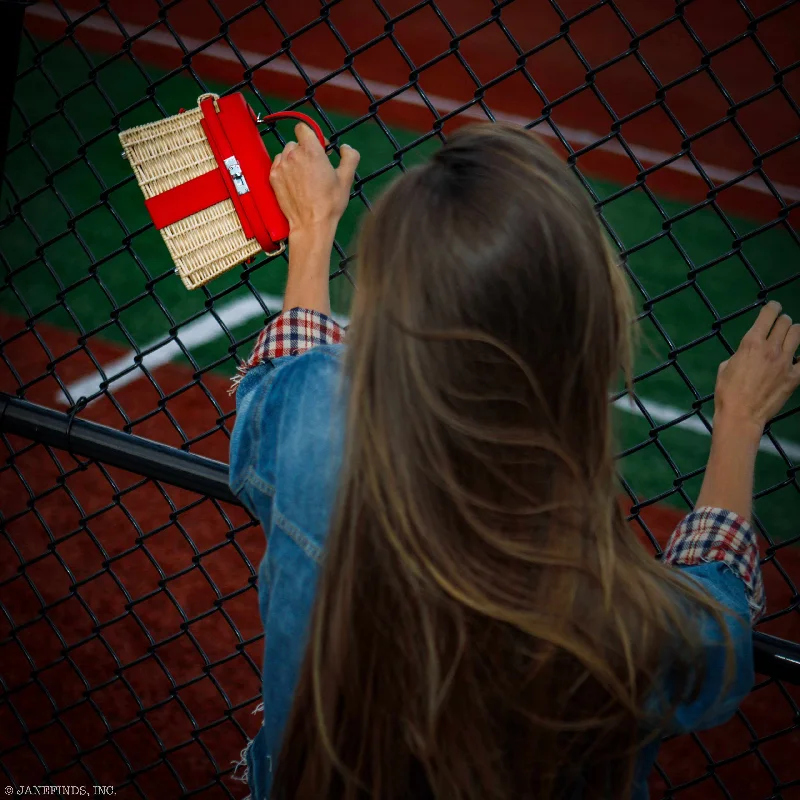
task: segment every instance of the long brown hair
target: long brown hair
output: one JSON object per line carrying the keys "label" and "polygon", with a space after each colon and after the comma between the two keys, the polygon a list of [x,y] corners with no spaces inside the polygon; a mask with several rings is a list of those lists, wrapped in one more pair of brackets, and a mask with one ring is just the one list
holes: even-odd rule
{"label": "long brown hair", "polygon": [[[654,737],[668,708],[697,689],[699,643],[681,598],[719,618],[719,609],[651,558],[627,526],[617,506],[608,389],[630,362],[631,299],[583,188],[548,148],[521,128],[485,124],[459,130],[429,163],[405,173],[380,199],[361,232],[357,293],[347,355],[348,429],[338,505],[319,582],[306,652],[272,790],[275,798],[562,798],[581,788],[583,797],[623,797],[630,789],[636,756],[648,729]],[[642,710],[665,681],[671,690],[652,720]]]}

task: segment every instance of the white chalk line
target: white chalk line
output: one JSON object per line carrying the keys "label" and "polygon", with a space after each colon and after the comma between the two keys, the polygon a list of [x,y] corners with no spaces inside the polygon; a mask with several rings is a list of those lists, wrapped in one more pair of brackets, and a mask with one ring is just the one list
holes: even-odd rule
{"label": "white chalk line", "polygon": [[[143,346],[140,351],[145,352],[137,366],[137,351],[131,350],[103,367],[106,379],[98,372],[88,375],[68,385],[67,389],[73,400],[82,397],[90,397],[101,391],[101,384],[104,380],[111,389],[116,391],[144,376],[144,369],[150,372],[183,355],[181,343],[186,350],[204,345],[222,336],[223,332],[220,322],[228,328],[239,326],[257,317],[265,318],[264,306],[271,311],[281,309],[283,300],[281,296],[262,294],[259,301],[255,296],[251,295],[215,306],[215,315],[208,313],[180,328],[174,337],[161,337]],[[64,404],[71,402],[60,388],[55,401]],[[333,313],[333,318],[345,326],[348,319]]]}
{"label": "white chalk line", "polygon": [[[663,163],[676,154],[640,145],[630,145],[630,149],[641,163],[650,166]],[[572,145],[589,146],[603,137],[599,134],[588,130],[559,125],[559,131]],[[200,56],[241,65],[240,60],[224,42],[217,42],[201,50]],[[280,56],[257,69],[302,79],[298,69],[288,57]],[[95,15],[81,21],[80,27],[121,37],[121,33],[115,22]],[[142,40],[154,45],[183,52],[173,36],[168,31],[152,30],[143,36]],[[448,114],[461,108],[465,102],[426,92],[427,99],[440,114]],[[725,183],[736,178],[740,173],[725,167],[699,162],[707,176],[718,183]],[[345,72],[328,79],[325,84],[363,95],[363,90],[354,77]],[[372,79],[362,80],[377,100],[400,91],[401,87]],[[427,108],[426,104],[413,87],[408,87],[390,101],[406,105]],[[63,18],[55,7],[37,4],[27,9],[28,14],[53,21],[64,22]],[[664,165],[664,169],[686,174],[701,180],[697,170],[687,158],[683,157]],[[751,175],[736,184],[761,194],[771,195],[770,190],[758,176]],[[774,187],[786,201],[790,202],[800,199],[800,187],[772,181]],[[330,74],[330,70],[300,63],[301,68],[312,82],[322,81]],[[493,113],[496,120],[527,126],[532,120],[521,115],[499,111]],[[597,149],[630,159],[629,155],[618,141],[612,140],[600,145]],[[260,63],[267,58],[267,54],[245,49],[239,52],[248,65]],[[488,118],[480,108],[470,107],[459,112],[461,116],[486,122]],[[194,51],[204,46],[205,41],[189,36],[181,36],[182,41],[188,50]],[[538,134],[550,138],[558,138],[547,123],[540,123],[534,128]],[[122,25],[131,36],[140,32],[144,26],[123,21]],[[64,9],[71,19],[79,18],[85,13],[72,9]]]}
{"label": "white chalk line", "polygon": [[[685,415],[689,411],[673,406],[637,396],[639,400],[653,421],[662,424],[667,424]],[[674,425],[673,427],[705,436],[710,436],[710,432],[702,421],[696,416],[692,416]],[[627,397],[622,397],[613,402],[613,406],[619,410],[637,417],[645,418],[643,412]],[[775,437],[775,439],[788,457],[795,463],[800,463],[800,445],[793,442]],[[763,436],[759,444],[759,451],[782,457],[769,437]],[[709,422],[713,424],[713,418],[708,416]]]}

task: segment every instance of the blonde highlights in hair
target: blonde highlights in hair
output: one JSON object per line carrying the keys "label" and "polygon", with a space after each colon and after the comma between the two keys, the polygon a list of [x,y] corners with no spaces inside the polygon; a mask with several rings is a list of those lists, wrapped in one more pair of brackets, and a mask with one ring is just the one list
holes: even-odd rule
{"label": "blonde highlights in hair", "polygon": [[700,642],[687,609],[720,617],[720,609],[649,556],[628,527],[618,506],[608,390],[622,371],[630,375],[631,297],[583,188],[545,145],[521,129],[498,124],[463,128],[425,165],[409,171],[384,194],[363,228],[359,249],[358,288],[347,354],[348,428],[339,500],[316,597],[307,650],[275,777],[276,798],[425,798],[504,800],[520,798],[622,797],[630,788],[637,755],[648,734],[656,737],[670,709],[697,690]]}

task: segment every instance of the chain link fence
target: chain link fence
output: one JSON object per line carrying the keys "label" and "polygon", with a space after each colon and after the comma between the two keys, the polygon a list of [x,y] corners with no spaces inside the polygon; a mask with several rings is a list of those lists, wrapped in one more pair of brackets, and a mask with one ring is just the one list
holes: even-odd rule
{"label": "chain link fence", "polygon": [[[387,181],[430,155],[456,126],[479,120],[505,120],[524,125],[550,141],[582,182],[623,261],[638,303],[641,346],[634,395],[614,399],[619,424],[621,497],[633,529],[655,553],[697,494],[708,449],[716,365],[733,351],[764,299],[777,298],[800,319],[800,242],[796,230],[800,192],[800,2],[760,0],[598,0],[371,0],[244,2],[224,1],[42,0],[26,10],[2,194],[0,316],[0,391],[67,414],[67,438],[76,420],[90,420],[201,456],[225,461],[235,408],[227,386],[265,321],[279,311],[286,260],[259,257],[192,293],[180,284],[119,146],[118,131],[192,107],[201,92],[243,91],[256,112],[298,109],[315,117],[332,143],[348,142],[363,153],[359,172],[331,262],[332,308],[345,322],[358,270],[351,253],[358,220]],[[6,431],[0,472],[0,683],[0,767],[11,790],[38,785],[111,787],[121,797],[244,797],[232,774],[241,749],[257,729],[262,638],[255,584],[264,535],[241,506],[119,468],[119,458],[93,460]],[[764,675],[731,722],[715,730],[665,741],[651,784],[652,797],[788,798],[800,796],[800,693],[794,684]],[[796,400],[771,425],[761,445],[754,504],[770,607],[760,631],[800,642],[800,486],[800,411]],[[273,156],[292,133],[282,123],[262,133]]]}

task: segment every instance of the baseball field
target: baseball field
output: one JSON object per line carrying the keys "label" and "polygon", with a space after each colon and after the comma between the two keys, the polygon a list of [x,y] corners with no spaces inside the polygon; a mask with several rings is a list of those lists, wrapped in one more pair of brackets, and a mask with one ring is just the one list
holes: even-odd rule
{"label": "baseball field", "polygon": [[[382,190],[402,170],[426,160],[454,127],[491,118],[529,125],[575,166],[627,267],[638,310],[635,396],[615,399],[622,500],[641,536],[661,543],[697,495],[709,449],[715,373],[754,319],[763,298],[777,299],[800,320],[800,241],[795,231],[800,197],[800,116],[781,90],[800,100],[794,23],[800,24],[800,4],[772,14],[764,1],[758,31],[772,64],[748,37],[727,46],[749,22],[722,0],[689,3],[680,20],[637,42],[608,3],[378,3],[344,0],[323,12],[310,0],[252,4],[187,0],[165,6],[122,0],[100,7],[77,0],[68,8],[43,1],[27,12],[3,193],[0,255],[6,278],[0,289],[0,389],[63,411],[87,397],[81,416],[225,461],[234,405],[227,384],[266,320],[280,309],[287,261],[259,257],[191,293],[182,287],[120,149],[118,131],[193,107],[199,93],[242,90],[258,112],[294,108],[314,116],[334,143],[347,142],[362,154],[353,195],[331,261],[332,309],[345,323],[359,274],[353,256],[359,221]],[[82,774],[76,752],[111,782],[121,780],[136,797],[148,786],[170,786],[161,796],[239,796],[237,785],[218,779],[253,726],[249,713],[257,697],[261,642],[253,586],[264,538],[243,512],[95,464],[79,469],[19,440],[8,444],[10,466],[0,476],[4,532],[0,599],[24,634],[5,641],[5,683],[21,682],[15,705],[1,711],[19,775],[39,769],[21,730],[33,729],[66,777]],[[682,797],[797,797],[800,780],[790,752],[799,746],[797,692],[769,681],[749,697],[742,717],[700,739],[668,742],[652,790],[659,797],[679,785]],[[800,520],[800,397],[796,397],[763,437],[757,469],[755,511],[762,533],[771,614],[762,630],[799,640],[798,603]],[[673,2],[616,3],[635,32],[648,30],[675,14]],[[290,122],[264,133],[272,156],[293,134]],[[67,714],[55,728],[41,710],[43,693]],[[693,72],[706,56],[713,69]]]}

